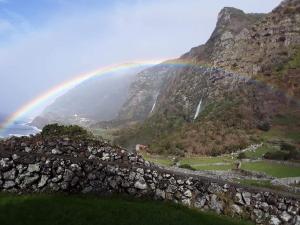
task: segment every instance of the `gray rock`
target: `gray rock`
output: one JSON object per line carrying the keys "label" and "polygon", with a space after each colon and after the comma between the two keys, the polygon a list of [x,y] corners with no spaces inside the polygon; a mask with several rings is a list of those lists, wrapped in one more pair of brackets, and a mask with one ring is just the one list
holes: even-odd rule
{"label": "gray rock", "polygon": [[77,185],[80,180],[79,177],[75,176],[75,178],[74,176],[71,182],[71,186],[73,187]]}
{"label": "gray rock", "polygon": [[296,217],[295,215],[293,222],[291,222],[295,225],[300,225],[300,217],[298,214]]}
{"label": "gray rock", "polygon": [[222,193],[223,192],[223,188],[217,184],[216,183],[212,183],[208,188],[208,192],[212,193],[213,194]]}
{"label": "gray rock", "polygon": [[234,214],[241,215],[243,212],[242,208],[239,206],[235,204],[233,204],[232,206],[231,204],[231,209]]}
{"label": "gray rock", "polygon": [[272,215],[269,221],[269,224],[272,225],[280,225],[281,223],[282,222],[278,219],[279,218],[274,215]]}
{"label": "gray rock", "polygon": [[263,201],[261,205],[261,209],[263,209],[266,213],[269,209],[269,207],[268,203],[264,202]]}
{"label": "gray rock", "polygon": [[49,176],[43,175],[42,175],[40,180],[38,184],[38,187],[41,188],[45,186],[49,178],[47,177]]}
{"label": "gray rock", "polygon": [[245,204],[242,197],[241,193],[237,192],[239,193],[236,193],[235,198],[235,203],[239,204],[240,205],[245,205]]}
{"label": "gray rock", "polygon": [[211,197],[209,204],[209,207],[217,213],[220,214],[222,212],[223,208],[223,202],[218,200],[218,198],[214,193]]}
{"label": "gray rock", "polygon": [[3,186],[4,189],[8,189],[14,187],[15,186],[15,182],[13,181],[5,181],[3,185]]}
{"label": "gray rock", "polygon": [[137,173],[144,175],[144,169],[140,168],[138,168],[136,169]]}
{"label": "gray rock", "polygon": [[203,208],[206,202],[206,197],[204,196],[199,197],[201,196],[197,197],[194,205],[196,208]]}
{"label": "gray rock", "polygon": [[291,214],[290,216],[285,210],[280,216],[281,219],[285,222],[289,222],[292,218]]}
{"label": "gray rock", "polygon": [[69,180],[70,182],[73,178],[74,174],[71,170],[67,169],[65,169],[63,176],[63,180],[68,182]]}
{"label": "gray rock", "polygon": [[59,175],[51,179],[52,182],[56,183],[62,180],[62,175]]}
{"label": "gray rock", "polygon": [[278,203],[278,209],[282,210],[286,210],[287,208],[287,206],[283,203]]}
{"label": "gray rock", "polygon": [[34,183],[39,179],[39,175],[37,174],[31,177],[28,177],[26,176],[23,181],[21,185],[22,189],[23,188],[29,187],[28,186],[33,184]]}
{"label": "gray rock", "polygon": [[25,147],[25,152],[29,153],[30,151],[31,153],[32,149],[28,147]]}
{"label": "gray rock", "polygon": [[107,161],[111,158],[110,157],[109,153],[103,153],[101,160],[106,161]]}
{"label": "gray rock", "polygon": [[57,174],[62,174],[64,172],[64,168],[61,166],[59,166],[56,171]]}
{"label": "gray rock", "polygon": [[129,180],[131,181],[135,180],[136,173],[131,171],[129,174]]}
{"label": "gray rock", "polygon": [[184,184],[184,181],[180,179],[178,181],[177,179],[177,184],[182,185]]}
{"label": "gray rock", "polygon": [[73,172],[77,171],[81,171],[81,169],[79,165],[77,164],[72,164],[71,163],[70,168]]}
{"label": "gray rock", "polygon": [[85,193],[89,193],[93,191],[93,188],[90,186],[86,187],[82,190],[82,193],[87,194]]}
{"label": "gray rock", "polygon": [[166,188],[166,192],[171,193],[175,193],[177,191],[177,187],[174,185],[168,185],[167,190]]}
{"label": "gray rock", "polygon": [[251,203],[251,193],[247,192],[242,192],[242,196],[244,200],[244,202],[247,204],[245,205],[250,205]]}
{"label": "gray rock", "polygon": [[92,172],[88,174],[87,178],[90,180],[95,180],[97,178],[95,174],[95,173]]}
{"label": "gray rock", "polygon": [[299,213],[299,208],[298,208],[295,206],[289,206],[287,210],[288,213],[295,215],[297,215],[298,211]]}
{"label": "gray rock", "polygon": [[134,187],[138,189],[143,190],[147,189],[147,184],[144,180],[140,179],[141,180],[136,181],[134,185]]}
{"label": "gray rock", "polygon": [[51,153],[56,155],[60,155],[63,153],[61,151],[55,148],[51,150]]}
{"label": "gray rock", "polygon": [[16,175],[16,171],[14,168],[8,171],[3,173],[3,178],[6,180],[14,180]]}
{"label": "gray rock", "polygon": [[130,182],[129,182],[125,180],[124,179],[121,183],[121,186],[125,188],[131,187],[130,186]]}
{"label": "gray rock", "polygon": [[29,170],[27,171],[31,173],[34,172],[39,172],[40,170],[40,164],[38,163],[34,164],[29,164],[27,170]]}
{"label": "gray rock", "polygon": [[155,195],[157,199],[162,199],[162,200],[166,198],[166,194],[165,191],[164,191],[160,189],[156,189],[155,191]]}
{"label": "gray rock", "polygon": [[127,189],[128,194],[133,195],[137,194],[136,193],[136,189],[135,188],[131,188],[131,187]]}
{"label": "gray rock", "polygon": [[20,158],[17,154],[13,154],[12,157],[13,160],[16,160]]}
{"label": "gray rock", "polygon": [[8,169],[12,164],[9,160],[8,158],[2,158],[0,161],[0,170],[3,170],[1,171]]}
{"label": "gray rock", "polygon": [[183,198],[185,199],[181,199],[183,200],[181,201],[183,205],[187,206],[191,206],[191,200],[188,198]]}
{"label": "gray rock", "polygon": [[264,213],[262,213],[264,212],[258,209],[254,209],[253,212],[255,216],[257,219],[261,219],[262,218]]}
{"label": "gray rock", "polygon": [[184,193],[184,197],[185,196],[189,198],[193,197],[192,196],[192,192],[190,190],[186,190]]}

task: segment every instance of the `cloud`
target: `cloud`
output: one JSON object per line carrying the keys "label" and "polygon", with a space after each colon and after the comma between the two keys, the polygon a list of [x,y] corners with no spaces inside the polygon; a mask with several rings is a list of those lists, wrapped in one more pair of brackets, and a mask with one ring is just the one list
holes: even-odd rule
{"label": "cloud", "polygon": [[[148,1],[118,1],[111,5],[73,5],[72,10],[65,8],[56,12],[38,27],[31,26],[25,19],[20,17],[17,24],[0,20],[0,32],[6,30],[12,32],[13,39],[7,43],[0,45],[0,94],[1,110],[11,112],[27,101],[53,86],[80,73],[92,70],[108,64],[112,64],[139,59],[151,59],[176,57],[184,53],[192,47],[205,43],[215,26],[218,11],[224,6],[236,1],[236,6],[242,6],[240,1],[228,0],[213,1],[209,4],[203,4],[203,1],[191,0],[150,0]],[[252,11],[254,4],[252,0],[246,0],[249,5],[247,9]],[[276,5],[268,4],[264,10],[269,10]],[[254,0],[256,4],[262,0]],[[67,0],[57,0],[65,3]]]}
{"label": "cloud", "polygon": [[11,32],[15,31],[14,26],[8,21],[4,20],[0,20],[0,34],[3,33]]}

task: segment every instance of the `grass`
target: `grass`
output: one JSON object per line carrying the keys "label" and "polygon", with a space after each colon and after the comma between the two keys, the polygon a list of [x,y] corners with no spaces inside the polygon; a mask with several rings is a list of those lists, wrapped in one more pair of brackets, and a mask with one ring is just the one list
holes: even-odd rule
{"label": "grass", "polygon": [[227,165],[203,165],[191,166],[197,170],[215,170],[222,171],[231,170],[233,167],[233,165],[231,164]]}
{"label": "grass", "polygon": [[92,132],[95,136],[103,138],[103,139],[112,141],[113,139],[113,137],[112,132],[115,130],[111,129],[107,129],[97,128],[98,129],[93,129]]}
{"label": "grass", "polygon": [[245,152],[246,158],[253,159],[258,159],[264,157],[262,156],[268,152],[273,152],[279,149],[274,148],[276,147],[266,144],[262,144],[264,145],[260,147],[254,151],[249,151]]}
{"label": "grass", "polygon": [[140,152],[145,160],[152,162],[159,165],[166,166],[171,166],[173,162],[173,160],[168,157],[162,156],[158,156],[150,155],[146,153]]}
{"label": "grass", "polygon": [[235,180],[241,184],[243,184],[249,186],[260,187],[264,188],[275,189],[281,191],[285,191],[285,187],[280,186],[276,186],[272,185],[271,181],[269,180],[255,180],[247,179],[244,179],[240,180]]}
{"label": "grass", "polygon": [[269,180],[255,180],[247,179],[244,179],[240,180],[236,180],[240,183],[245,185],[259,187],[272,188],[274,187]]}
{"label": "grass", "polygon": [[261,162],[256,162],[242,163],[242,169],[247,170],[260,172],[264,172],[269,175],[279,178],[288,177],[295,177],[300,176],[300,168],[298,167],[294,167],[286,165],[279,164],[266,161],[259,161]]}
{"label": "grass", "polygon": [[135,200],[117,197],[108,197],[96,198],[96,197],[48,195],[31,195],[21,196],[2,194],[0,196],[0,224],[3,225],[68,225],[111,225],[152,225],[156,224],[173,225],[236,225],[246,225],[251,223],[219,216],[215,214],[199,212],[195,210],[189,209],[179,205],[145,200]]}
{"label": "grass", "polygon": [[[189,157],[183,158],[179,160],[180,165],[188,165],[197,170],[228,170],[232,168],[232,163],[235,161],[229,156],[209,157],[204,156],[202,157]],[[173,160],[169,157],[161,155],[152,155],[141,152],[141,153],[145,159],[156,164],[166,166],[170,166],[173,164]],[[230,163],[230,165],[214,165],[214,163]],[[213,165],[208,165],[208,164],[212,164]]]}
{"label": "grass", "polygon": [[226,162],[224,163],[231,162],[234,160],[229,156],[219,156],[217,157],[190,157],[181,159],[180,162],[182,164],[192,164],[209,163],[221,163]]}

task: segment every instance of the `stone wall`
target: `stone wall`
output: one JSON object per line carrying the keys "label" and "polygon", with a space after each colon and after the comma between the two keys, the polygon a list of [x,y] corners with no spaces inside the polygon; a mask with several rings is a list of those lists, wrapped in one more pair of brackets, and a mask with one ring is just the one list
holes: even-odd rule
{"label": "stone wall", "polygon": [[82,141],[65,138],[43,138],[38,135],[30,138],[15,138],[0,142],[0,189],[7,192],[24,193],[56,192],[79,193],[97,193],[101,194],[116,193],[128,194],[137,197],[149,197],[160,200],[166,200],[205,210],[212,210],[220,214],[246,218],[253,220],[258,224],[300,224],[299,207],[300,202],[298,197],[286,194],[274,192],[269,190],[249,188],[226,182],[198,176],[191,176],[172,172],[154,165],[146,161],[140,156],[120,148],[111,146],[103,142],[86,140]]}

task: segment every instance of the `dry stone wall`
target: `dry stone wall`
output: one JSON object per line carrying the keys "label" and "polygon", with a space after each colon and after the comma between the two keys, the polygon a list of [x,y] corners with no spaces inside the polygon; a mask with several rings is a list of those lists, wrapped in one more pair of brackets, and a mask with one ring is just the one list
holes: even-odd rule
{"label": "dry stone wall", "polygon": [[30,138],[14,138],[0,142],[0,189],[5,192],[24,193],[56,192],[79,193],[96,193],[100,194],[121,193],[139,197],[149,197],[160,200],[171,201],[204,210],[212,210],[220,214],[246,218],[253,220],[258,224],[300,224],[299,208],[300,200],[295,196],[274,192],[269,190],[248,188],[221,181],[198,176],[189,176],[179,173],[175,173],[159,167],[145,160],[140,156],[120,148],[111,146],[100,141],[82,140],[72,140],[68,138],[43,138],[38,135]]}

